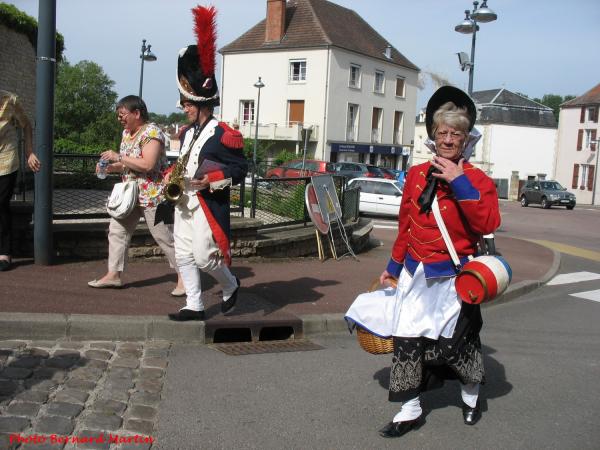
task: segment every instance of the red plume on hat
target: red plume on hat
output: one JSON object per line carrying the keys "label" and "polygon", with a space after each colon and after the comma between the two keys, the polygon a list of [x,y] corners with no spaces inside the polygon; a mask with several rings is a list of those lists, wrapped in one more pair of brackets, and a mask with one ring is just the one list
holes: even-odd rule
{"label": "red plume on hat", "polygon": [[198,6],[192,9],[195,24],[194,31],[197,38],[197,47],[198,51],[199,65],[203,73],[208,77],[214,75],[215,69],[216,40],[217,36],[216,31],[216,9],[214,6],[206,7]]}
{"label": "red plume on hat", "polygon": [[215,77],[216,39],[216,10],[214,6],[208,7],[197,6],[191,10],[194,18],[194,30],[198,44],[190,45],[180,50],[178,59],[177,80],[181,103],[186,100],[205,105],[216,106],[220,104],[218,89]]}

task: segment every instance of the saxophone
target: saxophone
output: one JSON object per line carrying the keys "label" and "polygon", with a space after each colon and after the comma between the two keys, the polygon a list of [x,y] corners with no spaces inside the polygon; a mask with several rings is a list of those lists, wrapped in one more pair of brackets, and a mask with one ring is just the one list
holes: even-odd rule
{"label": "saxophone", "polygon": [[176,203],[178,202],[183,194],[184,188],[184,176],[191,151],[191,148],[184,156],[179,157],[172,172],[168,183],[164,186],[163,191],[164,196],[169,202]]}

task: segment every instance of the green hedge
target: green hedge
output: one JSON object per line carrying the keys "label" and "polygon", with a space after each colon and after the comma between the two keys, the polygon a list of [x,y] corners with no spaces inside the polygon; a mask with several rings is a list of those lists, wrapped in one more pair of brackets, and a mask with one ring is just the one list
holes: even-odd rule
{"label": "green hedge", "polygon": [[[0,23],[10,29],[26,36],[36,51],[37,49],[37,42],[38,22],[32,17],[21,11],[13,5],[2,2],[0,4]],[[58,61],[62,60],[62,56],[64,49],[64,38],[60,33],[56,33],[56,57]]]}

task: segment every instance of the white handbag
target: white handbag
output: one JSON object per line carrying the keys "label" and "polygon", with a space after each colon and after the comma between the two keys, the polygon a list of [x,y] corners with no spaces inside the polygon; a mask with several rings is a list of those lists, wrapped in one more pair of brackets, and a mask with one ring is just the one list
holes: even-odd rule
{"label": "white handbag", "polygon": [[113,189],[108,199],[106,207],[109,215],[116,219],[121,219],[127,217],[138,203],[138,186],[137,181],[133,180],[121,182],[114,185]]}

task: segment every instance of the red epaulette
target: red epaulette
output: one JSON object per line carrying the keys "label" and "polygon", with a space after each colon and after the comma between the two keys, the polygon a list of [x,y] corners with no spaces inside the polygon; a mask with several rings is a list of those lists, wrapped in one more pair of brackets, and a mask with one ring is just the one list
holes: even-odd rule
{"label": "red epaulette", "polygon": [[243,135],[239,131],[232,128],[227,124],[223,122],[219,122],[219,126],[223,128],[224,130],[223,136],[221,138],[221,143],[229,148],[238,149],[243,149],[244,145]]}

